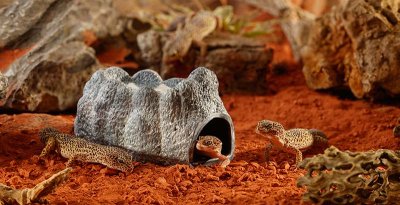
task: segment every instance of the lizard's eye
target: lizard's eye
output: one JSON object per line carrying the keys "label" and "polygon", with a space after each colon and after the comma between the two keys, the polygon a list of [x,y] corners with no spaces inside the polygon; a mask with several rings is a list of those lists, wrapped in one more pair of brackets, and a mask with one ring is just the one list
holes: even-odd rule
{"label": "lizard's eye", "polygon": [[210,146],[212,145],[212,142],[209,140],[207,140],[203,142],[203,145]]}
{"label": "lizard's eye", "polygon": [[270,123],[266,124],[263,126],[267,129],[271,129],[272,128],[272,124],[268,124]]}

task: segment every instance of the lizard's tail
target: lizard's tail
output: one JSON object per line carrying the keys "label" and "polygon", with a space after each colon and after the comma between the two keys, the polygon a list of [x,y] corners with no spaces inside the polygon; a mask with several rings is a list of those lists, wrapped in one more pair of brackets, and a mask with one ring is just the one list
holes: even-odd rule
{"label": "lizard's tail", "polygon": [[43,129],[39,132],[39,136],[42,143],[46,143],[49,137],[53,136],[60,133],[58,130],[52,127],[48,127]]}
{"label": "lizard's tail", "polygon": [[320,147],[328,147],[328,139],[324,132],[323,132],[320,130],[314,129],[310,129],[309,131],[312,135],[314,140],[313,145]]}

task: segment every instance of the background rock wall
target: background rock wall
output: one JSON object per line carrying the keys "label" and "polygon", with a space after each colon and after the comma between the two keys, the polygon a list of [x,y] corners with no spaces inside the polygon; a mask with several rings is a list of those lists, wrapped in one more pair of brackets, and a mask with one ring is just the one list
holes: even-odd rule
{"label": "background rock wall", "polygon": [[36,111],[43,112],[63,110],[74,107],[82,92],[83,85],[89,78],[91,74],[101,66],[96,58],[94,49],[88,46],[87,35],[91,34],[97,38],[104,38],[120,34],[123,30],[123,21],[111,5],[112,1],[105,0],[83,1],[52,0],[42,1],[20,1],[16,0],[7,7],[3,7],[0,11],[0,52],[7,52],[21,51],[19,56],[8,66],[0,68],[4,75],[8,78],[9,84],[7,88],[5,99],[1,100],[0,104],[5,108],[27,111]]}
{"label": "background rock wall", "polygon": [[304,66],[303,70],[308,86],[313,89],[322,89],[342,87],[349,87],[353,94],[359,98],[367,97],[378,98],[386,96],[400,95],[400,40],[399,36],[400,32],[400,22],[399,3],[395,1],[384,0],[374,1],[354,0],[347,3],[316,20],[315,24],[313,25],[311,35],[308,43],[302,51],[302,55]]}

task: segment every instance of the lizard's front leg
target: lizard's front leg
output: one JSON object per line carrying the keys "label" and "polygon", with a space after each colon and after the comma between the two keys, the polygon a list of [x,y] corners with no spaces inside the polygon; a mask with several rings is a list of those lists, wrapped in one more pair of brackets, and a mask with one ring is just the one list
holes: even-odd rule
{"label": "lizard's front leg", "polygon": [[302,159],[303,157],[302,156],[302,152],[300,150],[296,149],[296,166],[299,166],[300,162],[304,159]]}
{"label": "lizard's front leg", "polygon": [[267,163],[269,160],[270,151],[272,148],[273,144],[271,142],[266,146],[264,154],[264,156]]}
{"label": "lizard's front leg", "polygon": [[218,158],[219,158],[220,161],[219,164],[221,167],[225,168],[229,165],[231,161],[230,160],[227,156],[220,154]]}
{"label": "lizard's front leg", "polygon": [[226,159],[220,163],[220,165],[222,168],[226,168],[230,163],[231,162],[229,158]]}
{"label": "lizard's front leg", "polygon": [[202,59],[206,56],[207,50],[208,45],[203,41],[201,40],[193,40],[194,43],[200,47],[200,56]]}
{"label": "lizard's front leg", "polygon": [[287,147],[286,149],[287,151],[296,155],[296,168],[299,165],[302,160],[302,153],[299,149],[291,147]]}
{"label": "lizard's front leg", "polygon": [[45,146],[42,151],[40,155],[40,157],[43,157],[48,154],[53,150],[55,149],[56,141],[54,137],[50,137],[47,141]]}
{"label": "lizard's front leg", "polygon": [[73,163],[77,158],[74,156],[70,158],[69,158],[67,162],[66,163],[66,167],[71,167],[71,166]]}

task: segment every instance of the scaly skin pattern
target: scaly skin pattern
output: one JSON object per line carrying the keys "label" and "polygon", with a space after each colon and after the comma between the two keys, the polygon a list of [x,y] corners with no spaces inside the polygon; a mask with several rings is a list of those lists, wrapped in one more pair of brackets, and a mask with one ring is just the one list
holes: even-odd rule
{"label": "scaly skin pattern", "polygon": [[212,158],[217,158],[221,161],[220,165],[222,166],[220,167],[226,167],[230,162],[229,158],[224,155],[223,156],[221,152],[222,150],[222,143],[220,139],[214,136],[208,135],[204,136],[200,136],[198,141],[196,144],[196,148],[199,153],[205,156]]}
{"label": "scaly skin pattern", "polygon": [[68,159],[67,166],[70,166],[73,161],[77,160],[86,162],[99,163],[104,165],[110,168],[126,172],[130,172],[133,168],[132,161],[132,157],[127,151],[123,149],[118,147],[106,146],[90,142],[82,138],[77,137],[72,135],[62,133],[57,130],[53,128],[44,128],[39,132],[40,140],[46,145],[41,154],[40,157],[42,157],[48,154],[53,150],[61,154],[61,156]]}
{"label": "scaly skin pattern", "polygon": [[218,21],[218,17],[209,11],[200,11],[188,17],[183,26],[181,26],[175,31],[175,35],[168,40],[163,48],[163,62],[169,62],[173,61],[180,60],[186,55],[189,50],[193,42],[199,45],[201,49],[201,56],[204,57],[206,50],[206,45],[203,41],[203,39],[217,29]]}
{"label": "scaly skin pattern", "polygon": [[325,146],[328,144],[328,140],[325,134],[321,131],[314,129],[304,129],[298,128],[286,130],[284,128],[280,123],[272,121],[267,120],[263,120],[258,123],[256,130],[256,133],[265,136],[269,139],[270,143],[267,147],[265,153],[265,157],[268,161],[269,157],[269,152],[272,147],[274,147],[286,152],[291,153],[296,155],[296,164],[298,165],[302,160],[302,151],[308,150],[312,147],[317,146]]}

